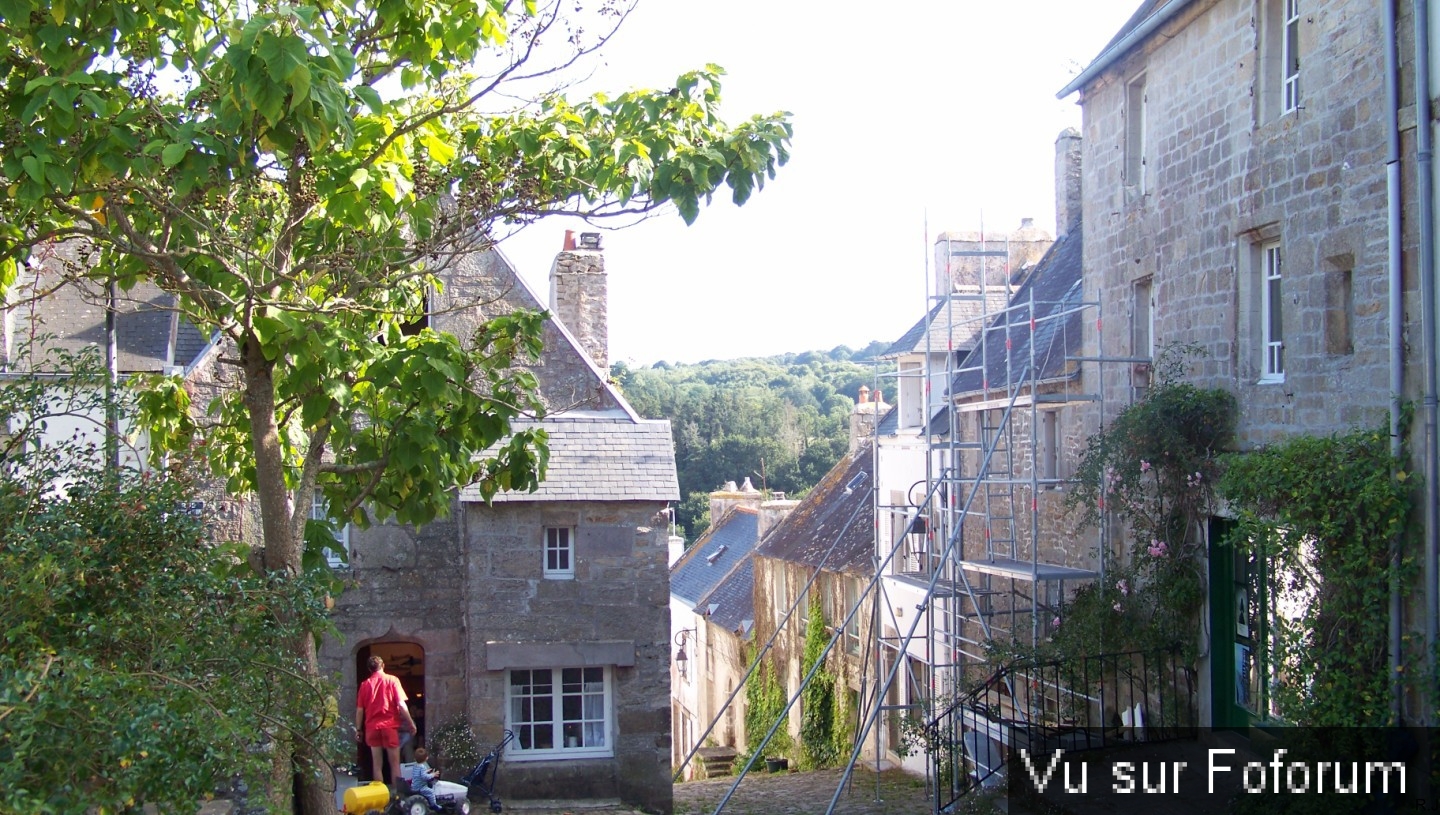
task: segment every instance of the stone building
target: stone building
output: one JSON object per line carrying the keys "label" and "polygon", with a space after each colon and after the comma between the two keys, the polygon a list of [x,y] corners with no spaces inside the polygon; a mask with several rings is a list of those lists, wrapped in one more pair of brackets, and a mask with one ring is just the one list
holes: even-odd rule
{"label": "stone building", "polygon": [[935,243],[936,297],[931,312],[886,351],[899,381],[899,404],[880,421],[875,435],[877,522],[873,550],[880,567],[878,649],[885,656],[884,716],[878,726],[885,759],[918,773],[925,772],[925,756],[906,742],[899,722],[991,670],[986,641],[1013,637],[1027,643],[1038,636],[1075,582],[1089,579],[1094,539],[1050,518],[1063,505],[1063,486],[1076,451],[1085,442],[1086,402],[1068,404],[1085,386],[1080,368],[1066,358],[1080,351],[1085,335],[1081,325],[1080,139],[1068,130],[1056,139],[1056,238],[1036,231],[1028,220],[1010,238],[957,240],[958,233],[944,233]]}
{"label": "stone building", "polygon": [[729,749],[729,756],[745,747],[745,708],[743,694],[729,698],[746,671],[745,652],[752,639],[754,623],[753,582],[753,550],[760,537],[760,507],[764,495],[747,481],[738,489],[733,482],[710,494],[712,524],[672,565],[670,577],[671,630],[675,651],[671,684],[673,763],[687,779],[703,776],[705,756],[693,755],[706,744]]}
{"label": "stone building", "polygon": [[[381,655],[408,690],[424,739],[445,724],[466,723],[486,746],[510,728],[519,736],[505,753],[505,798],[617,799],[652,812],[672,810],[669,688],[670,670],[666,506],[679,497],[669,423],[641,419],[607,380],[603,258],[598,235],[583,235],[577,247],[570,235],[553,268],[551,309],[577,326],[552,318],[546,322],[543,357],[531,366],[548,412],[541,422],[550,439],[548,476],[534,493],[500,493],[487,505],[475,490],[460,485],[453,515],[418,529],[391,524],[347,532],[349,585],[334,610],[338,637],[325,639],[321,664],[341,679],[342,711],[353,696],[368,656]],[[466,337],[488,315],[543,305],[497,250],[457,258],[440,273],[447,286],[430,298],[431,327]]]}
{"label": "stone building", "polygon": [[[1166,343],[1196,344],[1202,351],[1188,381],[1233,392],[1239,403],[1238,443],[1247,449],[1300,434],[1323,434],[1386,423],[1392,396],[1416,397],[1420,380],[1417,273],[1400,259],[1414,256],[1415,201],[1401,183],[1399,149],[1390,164],[1389,138],[1411,140],[1417,115],[1412,101],[1386,105],[1387,42],[1398,44],[1414,30],[1405,10],[1387,20],[1385,4],[1348,0],[1146,0],[1095,60],[1058,94],[1063,98],[1078,94],[1083,120],[1084,285],[1097,295],[1104,329],[1090,347],[1101,356],[1148,358]],[[1237,701],[1237,654],[1255,646],[1232,626],[1214,630],[1201,673],[1201,722],[1221,726],[1266,718],[1268,711]],[[1211,543],[1210,603],[1221,610],[1255,606],[1254,593],[1216,569],[1231,559]],[[1109,366],[1103,385],[1113,392],[1132,386],[1131,366]],[[1397,82],[1407,64],[1387,68]]]}
{"label": "stone building", "polygon": [[[764,536],[755,551],[754,578],[755,635],[757,645],[771,644],[765,660],[776,669],[783,689],[791,699],[800,694],[805,674],[803,661],[808,627],[813,614],[819,612],[828,637],[834,640],[822,668],[834,678],[835,714],[834,728],[852,734],[860,732],[859,720],[873,711],[865,703],[877,684],[877,669],[870,646],[875,623],[875,605],[867,597],[873,584],[873,528],[876,516],[870,488],[874,462],[873,442],[867,437],[845,456]],[[792,708],[787,726],[796,750],[791,762],[800,759],[801,725],[805,713],[803,696]],[[758,736],[749,733],[752,745]]]}
{"label": "stone building", "polygon": [[[190,395],[193,415],[202,422],[205,408],[236,373],[220,362],[222,343],[210,338],[176,312],[174,297],[148,282],[140,282],[129,291],[117,290],[113,302],[104,286],[76,275],[94,261],[81,240],[72,240],[37,247],[31,273],[23,272],[0,307],[0,380],[52,368],[59,360],[49,356],[52,351],[73,354],[90,350],[103,367],[110,338],[107,334],[107,311],[113,309],[114,369],[120,383],[135,375],[179,375]],[[198,502],[190,510],[204,516],[210,537],[217,540],[245,540],[259,529],[257,509],[226,494],[221,483],[201,484]],[[76,434],[103,449],[104,415],[50,416],[44,439],[64,439]],[[149,435],[133,431],[122,417],[117,454],[120,466],[140,472],[149,469]]]}

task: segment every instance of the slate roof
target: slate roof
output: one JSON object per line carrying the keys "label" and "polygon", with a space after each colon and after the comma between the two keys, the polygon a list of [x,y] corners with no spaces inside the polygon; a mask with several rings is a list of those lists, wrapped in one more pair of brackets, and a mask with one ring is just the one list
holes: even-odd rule
{"label": "slate roof", "polygon": [[[678,501],[679,495],[670,424],[665,420],[635,420],[617,410],[601,414],[557,414],[540,421],[549,436],[550,458],[546,477],[535,492],[501,492],[493,497],[495,503],[554,501]],[[460,500],[474,502],[482,501],[478,488],[472,485],[461,490]],[[533,427],[535,422],[519,422],[514,425],[517,430]]]}
{"label": "slate roof", "polygon": [[[728,577],[750,561],[758,538],[758,512],[751,507],[735,506],[699,538],[677,561],[670,569],[670,592],[672,596],[696,607]],[[753,593],[747,601],[753,617]],[[753,570],[750,579],[753,587]]]}
{"label": "slate roof", "polygon": [[[963,362],[949,389],[951,396],[962,396],[981,391],[987,375],[990,389],[1000,389],[1026,381],[1045,381],[1074,374],[1075,363],[1066,361],[1066,357],[1079,351],[1083,333],[1079,305],[1082,289],[1082,231],[1078,225],[1067,234],[1056,240],[1012,298],[1008,315],[999,315],[987,330],[984,347],[977,346]],[[1036,327],[1032,333],[1030,307],[1033,295]],[[1033,345],[1035,375],[1028,376]],[[980,370],[982,349],[984,354],[984,370]]]}
{"label": "slate roof", "polygon": [[748,639],[752,632],[755,616],[754,593],[754,556],[747,556],[727,575],[723,577],[719,584],[702,598],[696,607],[708,611],[708,618],[711,623],[735,634],[743,639]]}
{"label": "slate roof", "polygon": [[[121,373],[161,373],[168,366],[188,367],[208,344],[207,339],[195,326],[183,319],[177,320],[174,310],[175,298],[152,284],[143,282],[131,290],[118,292],[116,317],[117,367]],[[106,295],[103,286],[92,281],[75,281],[35,300],[26,300],[26,289],[18,291],[21,301],[11,308],[9,347],[15,348],[33,338],[46,337],[29,349],[29,355],[8,361],[10,370],[27,370],[49,349],[77,352],[87,347],[97,347],[103,356],[105,344]],[[172,323],[176,333],[176,345],[173,359],[170,353]],[[55,282],[42,272],[40,287],[52,286]]]}
{"label": "slate roof", "polygon": [[984,310],[980,300],[941,300],[920,320],[879,356],[883,359],[914,353],[926,353],[928,333],[928,353],[945,353],[953,341],[955,350],[964,352],[972,348],[979,333],[982,315],[988,311],[998,311],[1004,307],[1007,297],[1003,288],[993,287],[987,289]]}
{"label": "slate roof", "polygon": [[[769,532],[756,551],[758,555],[836,572],[870,575],[873,571],[875,513],[871,490],[873,485],[873,446],[866,444],[838,462],[792,511]],[[846,487],[862,474],[867,477],[847,494]]]}

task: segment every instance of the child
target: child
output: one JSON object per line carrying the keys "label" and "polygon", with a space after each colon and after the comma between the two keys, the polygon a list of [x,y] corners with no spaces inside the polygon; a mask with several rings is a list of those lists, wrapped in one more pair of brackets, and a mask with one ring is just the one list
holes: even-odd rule
{"label": "child", "polygon": [[417,747],[414,752],[415,762],[410,768],[410,774],[408,779],[412,792],[420,795],[425,799],[432,810],[439,809],[433,787],[433,783],[440,773],[430,768],[427,762],[429,752],[423,747]]}

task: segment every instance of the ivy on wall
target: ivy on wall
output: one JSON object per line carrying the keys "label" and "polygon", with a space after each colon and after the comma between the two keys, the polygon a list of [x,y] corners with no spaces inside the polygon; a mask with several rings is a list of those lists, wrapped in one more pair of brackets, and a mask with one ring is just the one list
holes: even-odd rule
{"label": "ivy on wall", "polygon": [[1304,607],[1271,619],[1273,649],[1269,657],[1279,669],[1270,691],[1281,718],[1314,727],[1385,725],[1390,719],[1387,623],[1391,576],[1389,542],[1404,534],[1413,499],[1403,462],[1391,458],[1389,428],[1357,430],[1329,437],[1300,436],[1259,450],[1228,456],[1219,490],[1238,511],[1238,526],[1226,542],[1268,566],[1270,592],[1309,599]]}
{"label": "ivy on wall", "polygon": [[[832,766],[837,763],[843,750],[848,750],[849,744],[838,745],[836,735],[845,722],[844,710],[837,710],[836,677],[823,663],[815,672],[802,692],[802,705],[800,751],[801,769],[814,769]],[[811,669],[821,660],[830,639],[823,616],[823,609],[819,593],[812,593],[801,667],[801,676],[810,675]]]}
{"label": "ivy on wall", "polygon": [[[753,756],[757,754],[760,743],[769,731],[785,714],[788,697],[771,663],[761,658],[761,663],[746,686],[746,709],[744,718],[746,747],[737,758],[737,766],[743,766]],[[789,755],[793,748],[793,742],[783,721],[766,747],[763,755],[777,757]]]}
{"label": "ivy on wall", "polygon": [[994,658],[1041,655],[1078,656],[1179,646],[1190,662],[1197,662],[1203,645],[1208,520],[1222,511],[1236,518],[1232,533],[1220,545],[1238,547],[1246,560],[1259,565],[1256,592],[1267,606],[1265,658],[1273,668],[1263,680],[1273,713],[1288,722],[1318,726],[1383,725],[1390,719],[1387,624],[1391,574],[1390,543],[1405,534],[1414,499],[1403,461],[1390,456],[1388,429],[1359,429],[1326,437],[1301,435],[1255,451],[1233,452],[1236,398],[1222,389],[1203,389],[1180,380],[1190,348],[1172,346],[1158,356],[1155,386],[1086,444],[1068,502],[1091,525],[1108,516],[1130,531],[1129,551],[1108,567],[1105,580],[1085,585],[1049,624],[1050,638],[1036,649],[1009,642],[994,649]]}

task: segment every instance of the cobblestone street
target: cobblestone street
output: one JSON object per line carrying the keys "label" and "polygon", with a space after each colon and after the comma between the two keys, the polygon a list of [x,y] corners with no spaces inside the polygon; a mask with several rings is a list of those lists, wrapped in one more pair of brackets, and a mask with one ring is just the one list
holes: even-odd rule
{"label": "cobblestone street", "polygon": [[[735,815],[819,815],[825,812],[843,775],[839,769],[799,773],[747,775],[723,811]],[[929,813],[932,805],[926,795],[924,780],[896,772],[881,773],[877,799],[876,774],[870,771],[856,770],[847,788],[841,792],[835,811],[841,815],[880,815],[884,813]],[[733,784],[734,778],[720,778],[710,780],[686,782],[675,786],[675,815],[709,815]]]}
{"label": "cobblestone street", "polygon": [[[799,773],[748,775],[722,811],[728,815],[820,815],[826,812],[841,776],[839,769]],[[881,773],[877,800],[876,774],[857,769],[850,785],[840,796],[835,811],[839,815],[921,815],[932,811],[923,780],[895,772]],[[674,815],[710,815],[735,782],[731,776],[708,780],[687,782],[675,785]],[[640,815],[629,808],[614,806],[594,806],[579,802],[542,802],[516,801],[505,803],[505,811],[523,815]],[[977,815],[996,811],[988,801],[977,799],[961,811]]]}

